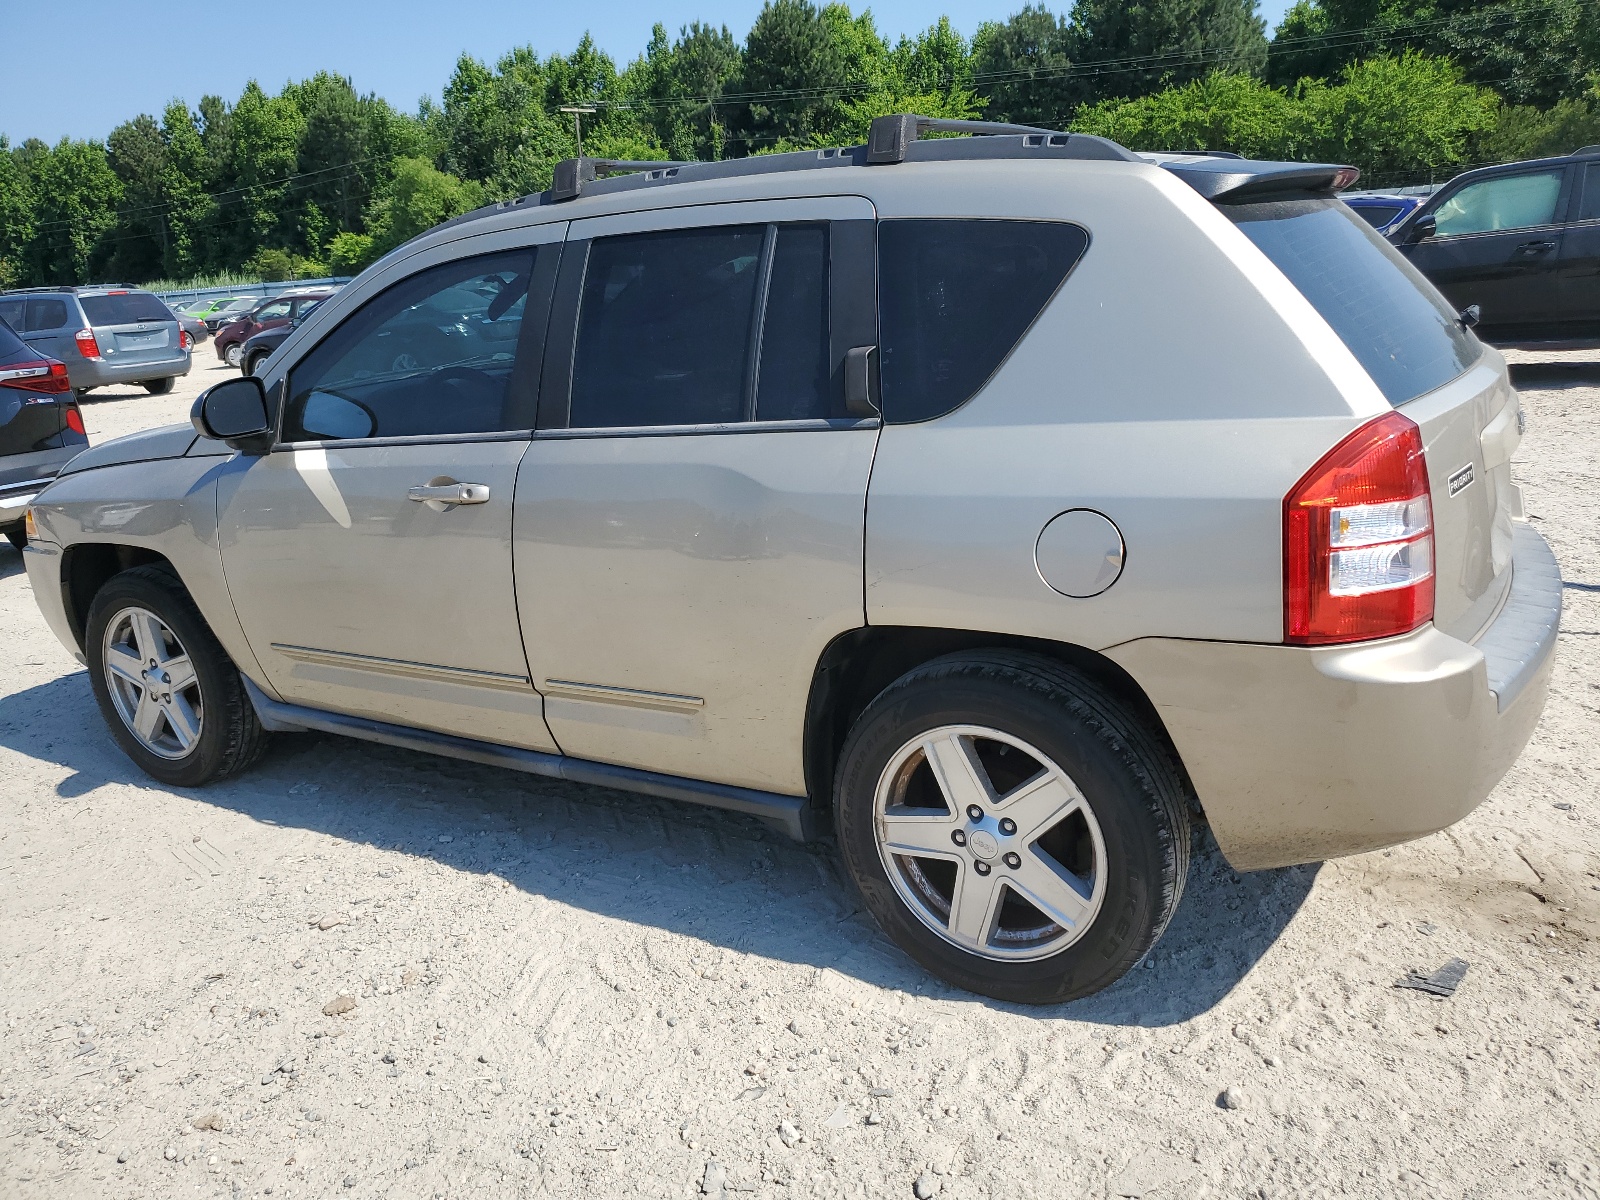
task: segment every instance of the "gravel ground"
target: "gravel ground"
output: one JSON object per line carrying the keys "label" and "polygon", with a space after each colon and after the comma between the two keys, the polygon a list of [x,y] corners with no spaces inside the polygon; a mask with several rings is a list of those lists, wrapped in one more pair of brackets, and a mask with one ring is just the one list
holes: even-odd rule
{"label": "gravel ground", "polygon": [[[1549,707],[1529,749],[1487,803],[1455,828],[1403,848],[1314,866],[1236,877],[1206,840],[1176,920],[1147,966],[1098,998],[1042,1011],[985,1002],[943,987],[906,962],[858,909],[827,847],[800,848],[746,819],[323,736],[281,737],[259,769],[193,794],[160,788],[136,772],[103,731],[83,671],[44,628],[16,554],[0,559],[0,1195],[24,1197],[633,1196],[1600,1196],[1599,752],[1600,674],[1600,364],[1522,355],[1518,374],[1531,424],[1516,465],[1530,511],[1562,560],[1567,606]],[[198,387],[225,377],[207,343],[174,396],[98,392],[84,407],[95,440],[184,417]],[[1472,965],[1450,1000],[1391,986],[1411,967],[1431,971],[1457,955]]]}

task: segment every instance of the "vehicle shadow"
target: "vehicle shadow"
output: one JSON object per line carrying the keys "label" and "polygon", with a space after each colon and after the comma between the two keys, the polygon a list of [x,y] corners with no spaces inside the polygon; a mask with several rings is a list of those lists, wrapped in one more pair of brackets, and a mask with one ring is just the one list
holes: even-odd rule
{"label": "vehicle shadow", "polygon": [[0,539],[0,581],[25,573],[26,567],[21,551],[16,550],[7,540]]}
{"label": "vehicle shadow", "polygon": [[1516,387],[1560,387],[1589,384],[1600,384],[1600,354],[1595,361],[1574,361],[1519,363],[1509,364],[1510,379]]}
{"label": "vehicle shadow", "polygon": [[[496,876],[525,892],[589,911],[694,937],[724,950],[824,968],[885,988],[978,1002],[992,1008],[1113,1025],[1163,1026],[1183,1022],[1212,1008],[1244,978],[1297,912],[1315,880],[1315,866],[1236,876],[1204,833],[1179,912],[1151,958],[1110,990],[1070,1005],[1032,1008],[982,1000],[938,982],[897,950],[862,909],[828,842],[801,847],[754,818],[466,763],[332,736],[278,736],[264,761],[240,777],[192,793],[193,798],[267,824],[306,829],[423,858],[460,871]],[[0,746],[73,770],[56,788],[62,799],[75,799],[109,783],[159,789],[123,755],[100,722],[85,673],[80,671],[0,698]]]}

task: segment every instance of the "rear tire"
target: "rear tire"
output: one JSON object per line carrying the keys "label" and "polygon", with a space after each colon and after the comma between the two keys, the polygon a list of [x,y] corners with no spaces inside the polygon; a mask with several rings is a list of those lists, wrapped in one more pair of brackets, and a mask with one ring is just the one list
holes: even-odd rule
{"label": "rear tire", "polygon": [[162,395],[170,393],[175,385],[175,377],[165,377],[160,379],[144,381],[143,386],[147,392],[153,395]]}
{"label": "rear tire", "polygon": [[85,657],[95,698],[115,740],[142,770],[165,785],[191,788],[220,780],[249,766],[264,752],[267,736],[244,689],[243,680],[178,579],[167,568],[145,565],[124,571],[105,583],[90,606],[85,635]]}
{"label": "rear tire", "polygon": [[961,988],[1004,1001],[1040,1004],[1083,998],[1110,985],[1147,956],[1177,909],[1189,865],[1189,784],[1164,738],[1087,674],[1044,656],[997,651],[956,653],[912,670],[880,694],[859,717],[846,742],[835,781],[835,816],[841,855],[869,910],[892,940],[928,970]]}
{"label": "rear tire", "polygon": [[240,367],[242,358],[242,346],[237,343],[228,345],[224,352],[224,357],[226,362],[229,366],[237,368]]}

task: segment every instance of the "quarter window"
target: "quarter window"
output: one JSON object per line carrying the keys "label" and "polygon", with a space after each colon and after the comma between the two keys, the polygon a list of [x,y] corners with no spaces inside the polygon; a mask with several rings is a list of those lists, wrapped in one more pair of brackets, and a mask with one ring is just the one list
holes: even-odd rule
{"label": "quarter window", "polygon": [[34,298],[29,300],[26,311],[27,331],[32,332],[46,331],[58,329],[68,323],[67,307],[64,300],[55,298]]}
{"label": "quarter window", "polygon": [[1488,179],[1467,185],[1439,206],[1435,212],[1437,237],[1449,237],[1542,226],[1553,223],[1564,170],[1557,170]]}
{"label": "quarter window", "polygon": [[[511,403],[518,342],[535,256],[532,249],[456,261],[421,272],[385,291],[349,317],[296,366],[290,375],[282,441],[496,432],[525,427],[530,423]],[[560,247],[550,246],[537,253],[556,253]]]}
{"label": "quarter window", "polygon": [[837,415],[831,411],[829,247],[828,228],[823,225],[778,225],[758,355],[757,421],[814,419]]}
{"label": "quarter window", "polygon": [[883,221],[879,230],[879,274],[882,404],[886,421],[917,422],[948,413],[974,395],[993,374],[1046,305],[1088,246],[1088,234],[1080,227],[1066,223],[998,220],[914,220]]}
{"label": "quarter window", "polygon": [[1600,220],[1600,162],[1591,162],[1586,168],[1582,200],[1577,220]]}

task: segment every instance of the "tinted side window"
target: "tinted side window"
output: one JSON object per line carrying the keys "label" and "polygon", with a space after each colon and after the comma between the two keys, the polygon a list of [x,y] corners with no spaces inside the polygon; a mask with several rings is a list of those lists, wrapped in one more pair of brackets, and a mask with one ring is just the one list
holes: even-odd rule
{"label": "tinted side window", "polygon": [[1392,405],[1398,405],[1460,376],[1482,353],[1476,339],[1461,326],[1453,309],[1426,279],[1383,238],[1337,200],[1298,200],[1221,206],[1223,210],[1289,279],[1339,336]]}
{"label": "tinted side window", "polygon": [[1591,162],[1586,167],[1582,199],[1576,220],[1600,220],[1600,162]]}
{"label": "tinted side window", "polygon": [[[526,427],[532,420],[508,407],[522,322],[536,252],[522,250],[456,261],[423,271],[380,294],[343,322],[296,365],[290,375],[281,441],[493,432]],[[541,247],[538,253],[559,253],[559,246]]]}
{"label": "tinted side window", "polygon": [[581,297],[569,423],[574,429],[734,422],[744,419],[748,354],[765,226],[729,226],[603,238],[591,244]]}
{"label": "tinted side window", "polygon": [[291,310],[291,301],[280,301],[264,306],[254,314],[254,320],[261,322],[268,320],[289,317]]}
{"label": "tinted side window", "polygon": [[128,292],[95,296],[80,296],[80,302],[89,324],[93,326],[115,325],[154,321],[176,322],[176,316],[153,294],[142,292]]}
{"label": "tinted side window", "polygon": [[58,298],[34,298],[29,300],[26,311],[27,331],[31,332],[53,330],[60,328],[68,323],[68,309],[65,301]]}
{"label": "tinted side window", "polygon": [[766,421],[823,418],[831,415],[829,247],[828,228],[823,225],[779,225],[776,231],[759,354],[756,419]]}
{"label": "tinted side window", "polygon": [[1467,185],[1435,210],[1437,237],[1447,237],[1541,226],[1554,222],[1564,169],[1489,179]]}
{"label": "tinted side window", "polygon": [[8,298],[0,298],[0,319],[15,331],[22,331],[25,327],[24,313],[26,300],[21,297],[12,297]]}
{"label": "tinted side window", "polygon": [[1401,210],[1401,205],[1357,205],[1351,204],[1352,210],[1368,224],[1376,228],[1381,228],[1398,216]]}
{"label": "tinted side window", "polygon": [[884,220],[879,229],[879,284],[881,339],[881,384],[884,419],[893,422],[920,421],[943,415],[968,400],[989,379],[1046,305],[1089,244],[1085,230],[1066,223],[999,220],[916,220]]}

